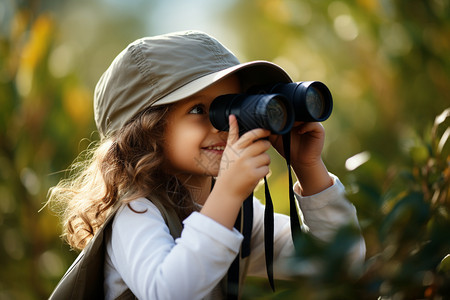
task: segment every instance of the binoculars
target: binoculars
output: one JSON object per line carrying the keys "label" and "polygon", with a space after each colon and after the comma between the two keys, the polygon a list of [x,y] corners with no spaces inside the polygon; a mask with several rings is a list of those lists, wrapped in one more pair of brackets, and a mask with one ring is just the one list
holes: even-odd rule
{"label": "binoculars", "polygon": [[240,135],[254,128],[262,128],[270,130],[273,134],[284,134],[289,132],[292,128],[295,121],[312,122],[321,122],[325,120],[330,116],[332,109],[332,96],[326,85],[318,81],[304,81],[306,82],[288,83],[279,83],[274,85],[258,87],[251,89],[247,94],[234,94],[222,95],[214,99],[209,110],[209,117],[212,124],[216,129],[223,131],[229,131],[228,117],[231,113],[236,116],[238,122]]}

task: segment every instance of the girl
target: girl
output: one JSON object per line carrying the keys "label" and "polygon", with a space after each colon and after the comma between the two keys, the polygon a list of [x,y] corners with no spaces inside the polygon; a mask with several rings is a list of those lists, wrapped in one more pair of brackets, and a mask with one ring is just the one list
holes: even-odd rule
{"label": "girl", "polygon": [[[241,93],[256,85],[293,82],[280,67],[268,62],[260,61],[241,64],[232,53],[212,37],[200,32],[189,31],[141,39],[131,44],[118,55],[96,86],[94,102],[95,120],[101,136],[101,141],[91,160],[74,179],[62,181],[52,191],[50,200],[65,201],[67,208],[64,215],[65,238],[72,247],[82,250],[102,225],[107,215],[119,205],[110,230],[106,232],[105,293],[106,299],[115,299],[129,289],[139,299],[219,299],[223,293],[219,285],[239,252],[243,238],[242,234],[233,227],[243,202],[252,192],[260,180],[269,173],[270,158],[266,152],[272,145],[283,155],[281,138],[263,129],[253,129],[239,137],[239,125],[234,115],[229,118],[229,132],[218,131],[210,124],[208,112],[211,102],[219,95]],[[296,123],[291,132],[291,160],[293,169],[299,181],[294,188],[305,222],[313,236],[324,241],[330,240],[338,226],[357,222],[355,208],[345,199],[343,186],[336,177],[328,172],[321,158],[324,139],[324,128],[318,123]],[[253,202],[254,219],[247,274],[261,276],[265,274],[263,226],[264,207],[256,198]],[[274,234],[274,274],[277,279],[289,276],[283,268],[283,260],[293,253],[293,247],[288,216],[276,214]],[[174,240],[163,214],[167,210],[175,211],[177,220],[182,225],[181,236]],[[363,238],[349,255],[352,259],[361,262],[365,252]],[[306,274],[316,271],[311,268],[296,272]]]}

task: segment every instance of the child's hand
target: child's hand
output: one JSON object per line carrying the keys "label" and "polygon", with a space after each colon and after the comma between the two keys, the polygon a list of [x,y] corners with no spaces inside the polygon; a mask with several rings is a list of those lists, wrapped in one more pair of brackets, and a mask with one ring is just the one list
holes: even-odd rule
{"label": "child's hand", "polygon": [[[323,126],[317,122],[296,122],[290,133],[291,137],[290,150],[292,167],[298,178],[301,185],[302,191],[296,191],[301,193],[305,196],[315,194],[331,186],[333,182],[322,160],[321,155],[324,144],[325,132]],[[284,157],[282,137],[278,135],[272,135],[270,138],[272,144],[280,154]]]}
{"label": "child's hand", "polygon": [[271,147],[270,142],[266,139],[270,133],[267,129],[255,129],[247,132],[239,138],[239,132],[238,123],[234,115],[230,115],[229,120],[229,132],[226,147],[222,157],[217,181],[222,180],[229,182],[229,190],[234,196],[244,200],[254,189],[260,180],[269,173],[270,156],[265,152]]}
{"label": "child's hand", "polygon": [[[323,148],[325,135],[324,128],[320,123],[314,122],[296,122],[291,131],[291,164],[301,168],[303,166],[311,166],[315,165],[321,161],[321,153]],[[280,135],[271,135],[270,140],[277,151],[284,157],[282,138]]]}
{"label": "child's hand", "polygon": [[270,131],[262,129],[255,129],[248,132],[239,137],[239,129],[236,117],[232,115],[229,119],[230,124],[230,128],[226,147],[222,156],[219,173],[214,187],[200,212],[230,229],[232,229],[243,201],[249,196],[261,179],[269,173],[270,156],[265,152],[271,147],[270,142],[265,138],[269,136]]}

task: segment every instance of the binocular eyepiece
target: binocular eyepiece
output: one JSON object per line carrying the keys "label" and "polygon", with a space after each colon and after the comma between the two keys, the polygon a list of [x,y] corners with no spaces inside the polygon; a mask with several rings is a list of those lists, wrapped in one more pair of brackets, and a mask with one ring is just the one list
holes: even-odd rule
{"label": "binocular eyepiece", "polygon": [[326,85],[318,81],[306,81],[308,82],[288,83],[281,83],[270,86],[266,86],[254,88],[247,94],[234,94],[222,95],[214,99],[210,106],[209,115],[212,125],[219,130],[224,131],[229,131],[228,117],[231,113],[236,116],[241,134],[255,128],[262,128],[270,130],[273,134],[284,134],[290,131],[295,121],[312,122],[321,122],[325,120],[330,116],[332,109],[332,96]]}

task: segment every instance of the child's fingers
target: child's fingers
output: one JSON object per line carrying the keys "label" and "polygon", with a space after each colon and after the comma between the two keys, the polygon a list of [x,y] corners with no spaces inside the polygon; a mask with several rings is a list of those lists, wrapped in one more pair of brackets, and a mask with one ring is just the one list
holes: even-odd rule
{"label": "child's fingers", "polygon": [[271,145],[270,141],[269,141],[265,139],[260,139],[256,141],[247,146],[245,150],[246,155],[251,156],[256,156],[260,155],[270,149]]}
{"label": "child's fingers", "polygon": [[300,134],[307,134],[305,133],[314,134],[319,134],[323,133],[324,130],[322,125],[320,123],[316,122],[307,122],[305,123],[300,125],[297,129],[297,133]]}
{"label": "child's fingers", "polygon": [[227,144],[234,144],[239,138],[239,128],[237,120],[235,116],[233,115],[229,115],[229,131],[228,135]]}
{"label": "child's fingers", "polygon": [[256,169],[256,175],[260,178],[262,179],[263,178],[269,174],[270,170],[268,165],[264,165]]}
{"label": "child's fingers", "polygon": [[265,152],[253,158],[253,162],[255,165],[256,166],[260,167],[267,166],[270,164],[271,160],[270,156],[266,153]]}
{"label": "child's fingers", "polygon": [[241,136],[240,140],[239,141],[239,147],[245,148],[254,143],[254,142],[267,137],[270,135],[270,131],[265,129],[259,128],[258,128],[247,132]]}

